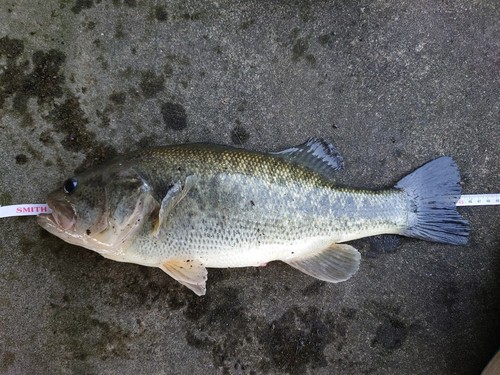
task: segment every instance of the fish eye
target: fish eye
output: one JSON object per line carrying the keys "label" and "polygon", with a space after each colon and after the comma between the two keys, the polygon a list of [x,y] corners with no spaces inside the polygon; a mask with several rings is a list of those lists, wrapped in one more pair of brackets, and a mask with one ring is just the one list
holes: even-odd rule
{"label": "fish eye", "polygon": [[70,194],[75,191],[78,185],[78,182],[76,178],[69,178],[71,179],[67,179],[64,183],[64,191],[66,194]]}

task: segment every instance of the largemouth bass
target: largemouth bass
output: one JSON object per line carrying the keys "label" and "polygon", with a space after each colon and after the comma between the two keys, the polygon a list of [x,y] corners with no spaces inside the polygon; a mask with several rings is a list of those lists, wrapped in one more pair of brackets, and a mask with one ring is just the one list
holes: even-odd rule
{"label": "largemouth bass", "polygon": [[310,139],[303,144],[279,152],[265,153],[228,147],[202,144],[178,145],[148,149],[119,157],[103,166],[92,169],[66,180],[62,187],[48,195],[47,202],[53,213],[38,215],[38,223],[49,232],[70,243],[93,250],[109,259],[161,268],[166,273],[199,295],[206,293],[207,268],[260,266],[275,260],[280,260],[315,278],[335,283],[349,279],[359,269],[360,253],[345,242],[363,237],[384,234],[395,234],[444,243],[462,245],[468,241],[469,225],[456,211],[455,204],[461,193],[459,171],[450,157],[441,157],[426,164],[397,183],[393,188],[380,191],[359,190],[336,186],[333,182],[336,171],[343,166],[342,158],[331,144],[321,139]]}

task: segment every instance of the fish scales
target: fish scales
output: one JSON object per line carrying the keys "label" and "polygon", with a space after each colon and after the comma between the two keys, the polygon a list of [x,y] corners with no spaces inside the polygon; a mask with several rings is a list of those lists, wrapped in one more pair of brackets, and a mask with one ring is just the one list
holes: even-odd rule
{"label": "fish scales", "polygon": [[[139,258],[155,254],[159,259],[151,259],[154,263],[168,255],[200,257],[208,267],[219,266],[220,261],[212,259],[215,253],[231,267],[259,265],[274,259],[287,258],[307,249],[300,249],[300,242],[305,238],[327,237],[329,242],[340,242],[348,240],[364,232],[377,232],[384,229],[391,233],[396,233],[406,226],[405,206],[406,202],[403,192],[396,190],[377,192],[335,188],[329,180],[300,166],[294,165],[281,158],[244,150],[232,151],[221,148],[205,149],[181,147],[149,151],[137,157],[148,160],[139,172],[151,177],[145,178],[158,187],[164,186],[164,181],[184,180],[189,175],[198,176],[199,182],[169,214],[170,218],[159,239],[152,238],[146,228],[141,234],[140,242],[135,248]],[[283,255],[282,248],[298,248]],[[264,253],[257,256],[260,247]]]}
{"label": "fish scales", "polygon": [[53,192],[46,199],[53,213],[39,216],[38,221],[45,229],[71,243],[86,247],[114,260],[158,267],[200,296],[204,294],[208,267],[238,267],[263,265],[274,260],[281,260],[303,272],[321,280],[339,282],[349,279],[359,268],[360,256],[358,251],[344,242],[367,236],[391,233],[451,244],[465,244],[468,237],[468,223],[456,212],[455,203],[460,193],[458,168],[450,157],[442,157],[428,163],[401,180],[394,188],[378,191],[362,190],[335,186],[333,177],[343,165],[342,158],[331,144],[321,139],[309,139],[306,143],[276,153],[265,153],[221,146],[198,144],[169,146],[139,151],[116,159],[107,164],[71,178],[64,183],[64,189]]}

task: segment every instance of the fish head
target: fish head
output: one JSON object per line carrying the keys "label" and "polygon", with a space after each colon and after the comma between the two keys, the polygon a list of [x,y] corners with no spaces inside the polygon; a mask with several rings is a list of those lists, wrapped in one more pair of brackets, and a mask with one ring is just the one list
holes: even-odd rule
{"label": "fish head", "polygon": [[93,250],[104,255],[115,255],[124,250],[128,244],[140,230],[158,205],[146,180],[131,167],[127,167],[118,163],[114,166],[91,170],[67,179],[60,188],[47,195],[47,203],[52,213],[39,215],[37,219],[39,224],[49,232],[59,237],[67,242]]}

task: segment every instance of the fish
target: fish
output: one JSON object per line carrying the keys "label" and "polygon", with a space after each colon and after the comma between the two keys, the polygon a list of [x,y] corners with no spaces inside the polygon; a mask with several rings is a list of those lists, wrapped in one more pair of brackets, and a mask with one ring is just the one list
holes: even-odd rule
{"label": "fish", "polygon": [[461,193],[459,169],[451,157],[443,156],[426,163],[390,188],[381,190],[358,189],[342,186],[337,183],[339,171],[344,167],[343,158],[331,142],[321,138],[309,138],[305,143],[276,152],[263,152],[203,143],[173,145],[139,150],[116,158],[105,164],[87,170],[64,181],[62,186],[48,195],[46,201],[53,212],[37,216],[38,225],[65,241],[94,251],[111,260],[159,268],[198,295],[206,294],[207,268],[261,267],[272,261],[281,261],[317,279],[337,284],[350,278],[359,270],[361,253],[347,242],[364,237],[385,234],[393,234],[453,245],[466,245],[469,234],[469,223],[457,212],[456,203]]}
{"label": "fish", "polygon": [[500,350],[497,351],[497,352],[487,365],[483,370],[481,374],[482,375],[496,375],[500,374]]}

